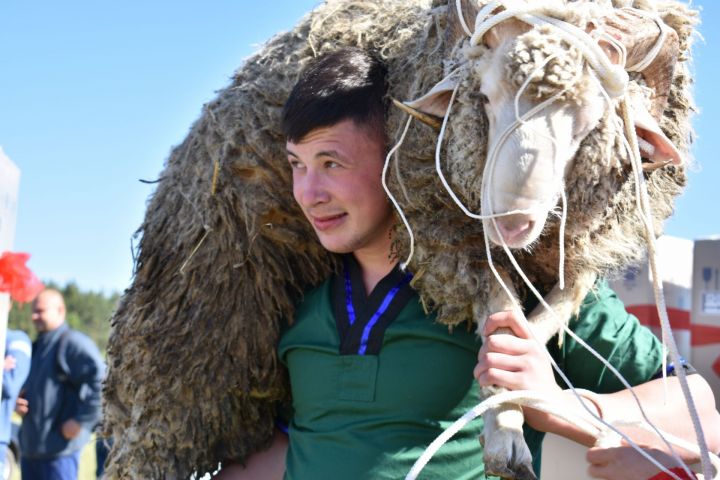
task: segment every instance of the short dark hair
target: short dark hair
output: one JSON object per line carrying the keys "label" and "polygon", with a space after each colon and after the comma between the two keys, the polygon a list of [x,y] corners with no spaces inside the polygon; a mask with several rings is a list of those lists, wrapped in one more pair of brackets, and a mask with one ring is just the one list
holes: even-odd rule
{"label": "short dark hair", "polygon": [[357,48],[345,48],[317,58],[302,74],[290,94],[283,108],[281,128],[287,139],[295,144],[310,132],[315,129],[334,125],[344,120],[352,119],[359,125],[367,126],[385,136],[385,118],[388,107],[388,101],[386,97],[386,67],[378,57],[364,50]]}

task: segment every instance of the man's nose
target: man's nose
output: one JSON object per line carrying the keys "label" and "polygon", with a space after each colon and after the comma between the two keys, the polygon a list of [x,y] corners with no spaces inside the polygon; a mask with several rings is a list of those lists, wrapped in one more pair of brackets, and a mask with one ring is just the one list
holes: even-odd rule
{"label": "man's nose", "polygon": [[317,173],[313,172],[308,172],[301,183],[301,200],[304,206],[308,207],[327,202],[330,198],[330,196],[325,183],[325,179]]}

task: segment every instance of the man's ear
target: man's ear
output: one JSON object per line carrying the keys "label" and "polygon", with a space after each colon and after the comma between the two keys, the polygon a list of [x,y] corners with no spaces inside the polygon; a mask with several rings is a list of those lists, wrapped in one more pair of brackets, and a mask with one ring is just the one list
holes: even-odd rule
{"label": "man's ear", "polygon": [[649,159],[652,163],[664,163],[669,162],[675,165],[680,165],[684,163],[682,156],[678,149],[662,131],[659,125],[649,112],[644,103],[642,98],[636,93],[629,92],[630,103],[642,157]]}
{"label": "man's ear", "polygon": [[445,116],[449,103],[453,91],[459,82],[454,76],[444,78],[429,90],[426,94],[415,100],[403,102],[408,107],[426,114],[441,118]]}

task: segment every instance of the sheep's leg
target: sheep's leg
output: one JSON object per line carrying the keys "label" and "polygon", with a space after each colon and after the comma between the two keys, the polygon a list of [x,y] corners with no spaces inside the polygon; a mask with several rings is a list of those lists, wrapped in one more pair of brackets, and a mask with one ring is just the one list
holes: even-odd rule
{"label": "sheep's leg", "polygon": [[[499,476],[503,478],[522,480],[536,480],[532,465],[532,457],[528,447],[525,442],[522,428],[524,421],[522,410],[519,406],[512,404],[503,404],[496,408],[489,410],[483,415],[484,423],[483,433],[480,440],[484,445],[484,461],[486,474]],[[494,287],[490,293],[487,311],[491,313],[507,310],[516,309],[515,305],[502,288],[494,282]],[[493,386],[480,388],[482,397],[486,398],[506,390],[505,388]],[[511,293],[517,298],[509,278],[504,272],[500,272],[504,282],[511,289]],[[493,334],[512,334],[511,329],[497,329]],[[478,327],[480,333],[486,315],[475,315],[480,321]]]}
{"label": "sheep's leg", "polygon": [[[513,404],[502,404],[498,408],[489,410],[483,415],[484,425],[481,440],[484,446],[484,462],[486,475],[493,475],[508,479],[525,480],[536,480],[532,465],[532,457],[528,447],[524,440],[522,427],[524,420],[522,409],[518,406]],[[489,396],[506,390],[501,388],[489,387],[482,390],[483,396]]]}
{"label": "sheep's leg", "polygon": [[560,332],[560,342],[562,342],[563,334],[562,327],[566,325],[572,315],[577,313],[584,299],[593,286],[597,277],[593,272],[582,272],[562,290],[556,285],[545,298],[545,302],[552,308],[552,314],[542,305],[538,305],[528,317],[532,331],[536,339],[544,345],[557,333]]}
{"label": "sheep's leg", "polygon": [[[484,414],[484,425],[483,442],[485,446],[485,454],[484,458],[486,473],[506,478],[522,480],[536,479],[532,468],[532,457],[522,435],[523,414],[521,408],[511,404],[505,404]],[[555,314],[548,312],[542,305],[538,305],[528,318],[533,335],[543,345],[560,330],[573,314],[577,312],[581,303],[594,284],[596,277],[594,273],[587,272],[582,274],[563,289],[556,287],[544,298]],[[491,312],[506,310],[516,308],[503,290],[492,292]],[[482,392],[484,398],[506,390],[498,387],[483,387]],[[513,334],[509,329],[500,329],[492,334]],[[505,275],[503,279],[508,286],[512,285]]]}

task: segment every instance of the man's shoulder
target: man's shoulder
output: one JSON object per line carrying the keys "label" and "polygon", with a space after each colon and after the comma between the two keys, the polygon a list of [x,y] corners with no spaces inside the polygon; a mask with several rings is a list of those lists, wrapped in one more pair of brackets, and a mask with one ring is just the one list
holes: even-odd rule
{"label": "man's shoulder", "polygon": [[69,328],[62,333],[58,341],[59,343],[59,348],[65,350],[70,354],[78,352],[82,352],[92,354],[99,354],[99,351],[94,341],[86,334],[78,330],[71,328]]}
{"label": "man's shoulder", "polygon": [[68,342],[77,343],[81,343],[89,341],[92,341],[88,335],[82,332],[71,327],[67,327],[69,328],[62,334]]}
{"label": "man's shoulder", "polygon": [[32,347],[32,343],[28,335],[24,332],[20,330],[8,330],[6,338],[6,352],[24,352],[28,357],[31,356]]}
{"label": "man's shoulder", "polygon": [[331,288],[333,280],[333,276],[331,276],[322,281],[321,283],[306,290],[302,299],[302,301],[313,301],[320,297]]}
{"label": "man's shoulder", "polygon": [[29,336],[23,330],[19,330],[7,329],[6,340],[8,344],[12,342],[21,342],[29,344],[33,344],[32,343]]}

